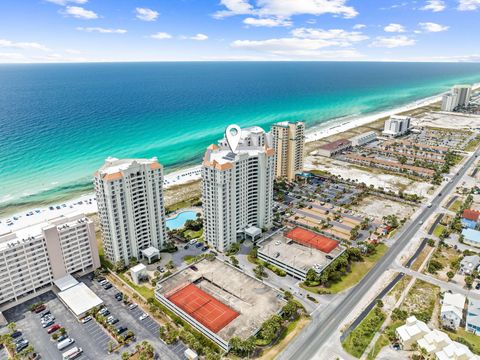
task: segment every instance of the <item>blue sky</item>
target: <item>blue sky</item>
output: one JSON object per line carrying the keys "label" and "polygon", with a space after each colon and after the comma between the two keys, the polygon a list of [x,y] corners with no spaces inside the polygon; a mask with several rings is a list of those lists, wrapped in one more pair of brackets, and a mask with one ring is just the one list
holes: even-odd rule
{"label": "blue sky", "polygon": [[480,0],[218,0],[1,0],[0,5],[0,62],[163,61],[256,60],[319,60],[400,61],[480,61],[480,39]]}

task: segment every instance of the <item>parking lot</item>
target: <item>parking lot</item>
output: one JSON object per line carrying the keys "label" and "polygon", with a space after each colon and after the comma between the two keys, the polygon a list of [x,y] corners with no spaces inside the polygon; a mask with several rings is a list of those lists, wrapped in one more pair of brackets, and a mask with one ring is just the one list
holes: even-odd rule
{"label": "parking lot", "polygon": [[0,360],[8,360],[8,358],[6,350],[3,348],[1,349],[0,350]]}
{"label": "parking lot", "polygon": [[[156,321],[149,317],[143,320],[138,319],[144,313],[142,309],[138,307],[130,311],[128,306],[114,298],[119,289],[113,288],[106,290],[97,282],[85,278],[81,280],[86,284],[103,300],[111,315],[119,320],[118,324],[126,326],[129,330],[133,331],[138,342],[145,340],[149,341],[160,356],[161,359],[185,359],[183,352],[187,348],[180,342],[167,346],[163,341],[159,339],[159,330],[160,326]],[[130,345],[134,346],[136,342]]]}
{"label": "parking lot", "polygon": [[[18,328],[22,333],[22,337],[30,342],[36,352],[40,354],[43,359],[53,360],[62,358],[61,354],[71,348],[75,346],[82,348],[84,353],[77,359],[87,360],[106,359],[115,359],[119,355],[108,354],[108,342],[113,340],[98,324],[92,321],[84,325],[80,323],[65,307],[58,299],[53,292],[48,292],[27,302],[8,310],[3,313],[9,322],[15,322]],[[59,324],[67,330],[67,334],[76,342],[61,351],[57,350],[57,342],[51,339],[51,335],[47,334],[47,329],[42,327],[40,320],[40,315],[29,311],[29,306],[42,300],[55,318],[55,323]]]}

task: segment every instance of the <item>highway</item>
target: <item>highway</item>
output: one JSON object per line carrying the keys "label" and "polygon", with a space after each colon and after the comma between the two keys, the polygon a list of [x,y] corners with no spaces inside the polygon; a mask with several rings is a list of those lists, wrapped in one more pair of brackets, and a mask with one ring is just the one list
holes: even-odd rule
{"label": "highway", "polygon": [[[436,196],[431,202],[431,207],[424,206],[424,210],[415,218],[405,224],[403,228],[400,230],[396,241],[379,261],[336,307],[331,308],[322,314],[323,321],[318,321],[314,318],[311,324],[315,329],[304,329],[313,331],[308,331],[308,336],[298,336],[289,346],[279,358],[280,359],[308,360],[314,358],[319,348],[323,346],[336,331],[341,323],[360,301],[369,291],[395,260],[405,247],[413,236],[420,230],[424,223],[436,210],[445,197],[452,192],[475,160],[478,150],[470,157],[451,180],[444,185],[440,196]],[[315,317],[320,316],[316,314]]]}

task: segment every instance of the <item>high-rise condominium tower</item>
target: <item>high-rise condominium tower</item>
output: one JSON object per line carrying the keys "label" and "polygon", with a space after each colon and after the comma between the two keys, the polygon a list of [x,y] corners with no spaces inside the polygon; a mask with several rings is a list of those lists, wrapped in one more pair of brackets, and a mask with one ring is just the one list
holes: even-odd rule
{"label": "high-rise condominium tower", "polygon": [[118,159],[110,157],[106,159],[105,163],[95,174],[94,180],[105,254],[111,262],[124,261],[127,265],[132,257],[138,258],[142,257],[141,251],[150,247],[160,250],[166,239],[165,214],[163,196],[163,170],[156,158],[148,159]]}
{"label": "high-rise condominium tower", "polygon": [[203,201],[205,240],[212,246],[221,251],[225,251],[232,244],[245,237],[253,237],[258,235],[262,228],[269,228],[272,222],[273,183],[274,177],[274,150],[271,146],[271,140],[268,134],[260,127],[251,127],[242,130],[238,145],[233,153],[227,143],[226,139],[220,140],[218,144],[209,146],[205,153],[202,172],[203,188]]}
{"label": "high-rise condominium tower", "polygon": [[291,122],[285,121],[276,123],[271,128],[271,133],[275,155],[275,176],[278,178],[286,178],[289,180],[294,180],[295,174],[303,169],[305,136],[305,126],[304,122]]}

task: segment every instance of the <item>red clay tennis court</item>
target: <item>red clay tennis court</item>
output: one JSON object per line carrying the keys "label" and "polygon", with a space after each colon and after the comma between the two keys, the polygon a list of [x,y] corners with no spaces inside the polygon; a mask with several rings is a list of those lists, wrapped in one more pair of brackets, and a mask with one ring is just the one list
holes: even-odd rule
{"label": "red clay tennis court", "polygon": [[313,247],[327,254],[337,247],[338,242],[334,240],[302,228],[296,227],[288,232],[285,236],[300,244]]}
{"label": "red clay tennis court", "polygon": [[166,298],[172,302],[199,322],[210,330],[217,333],[240,314],[191,283],[189,284],[175,289],[168,294],[166,294]]}

